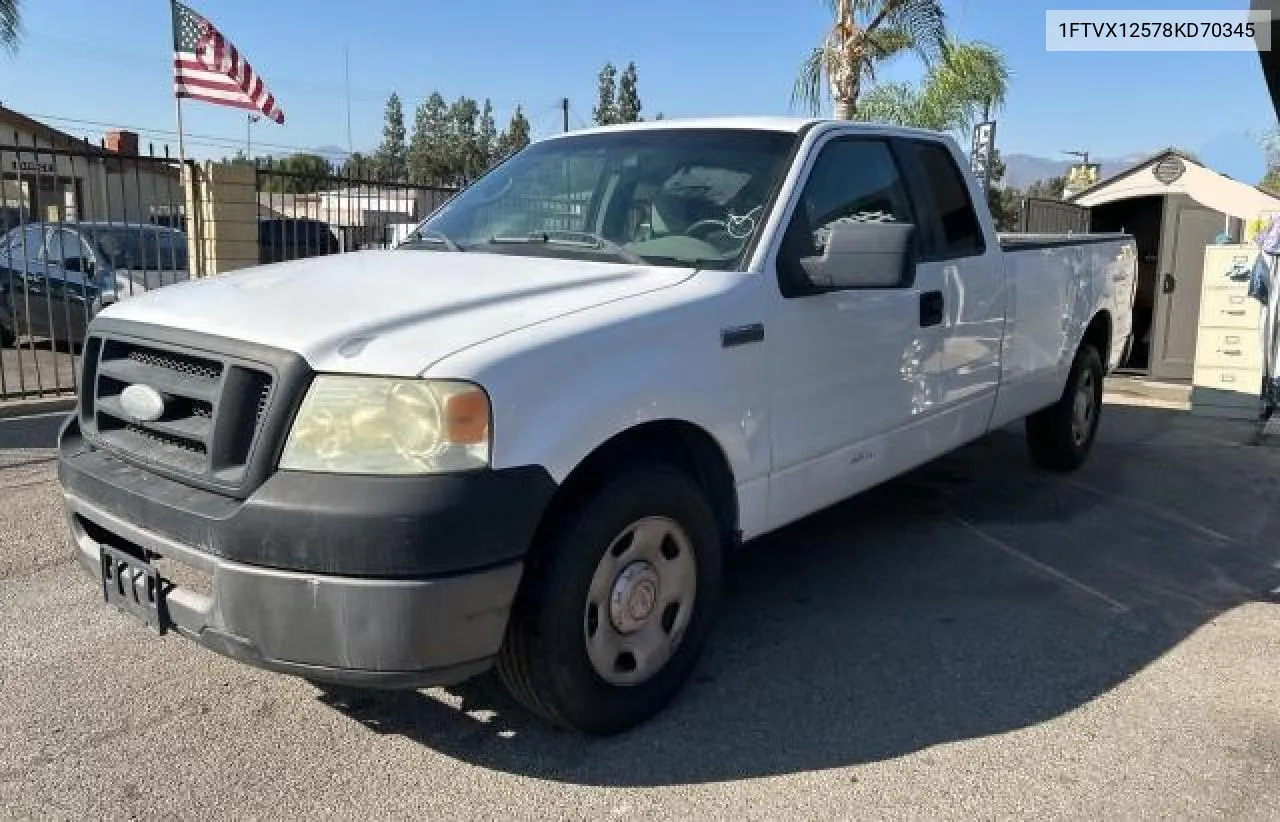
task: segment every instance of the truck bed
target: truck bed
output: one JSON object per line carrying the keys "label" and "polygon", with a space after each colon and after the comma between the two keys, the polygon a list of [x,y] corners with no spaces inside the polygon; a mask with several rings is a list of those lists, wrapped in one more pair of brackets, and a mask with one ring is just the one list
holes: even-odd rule
{"label": "truck bed", "polygon": [[997,234],[1003,251],[1015,251],[1076,245],[1081,245],[1119,240],[1129,239],[1131,235],[1116,232],[1112,233],[1062,234],[1003,233]]}

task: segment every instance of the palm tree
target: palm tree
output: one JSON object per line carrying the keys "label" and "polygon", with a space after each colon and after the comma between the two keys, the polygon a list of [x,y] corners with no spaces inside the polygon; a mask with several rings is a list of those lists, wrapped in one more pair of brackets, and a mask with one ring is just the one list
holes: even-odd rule
{"label": "palm tree", "polygon": [[913,50],[929,65],[945,48],[944,13],[941,0],[827,0],[835,17],[832,28],[802,64],[792,95],[793,103],[798,101],[815,114],[822,108],[824,81],[834,102],[834,116],[841,119],[850,119],[854,116],[863,82],[874,80],[876,64],[904,51]]}
{"label": "palm tree", "polygon": [[1004,105],[1007,95],[1009,71],[1004,55],[992,46],[981,42],[961,43],[949,39],[943,60],[929,67],[919,88],[900,83],[883,84],[869,89],[856,112],[856,119],[891,123],[948,132],[967,132],[979,121]]}
{"label": "palm tree", "polygon": [[16,49],[20,31],[20,10],[21,0],[0,0],[0,48],[12,51]]}

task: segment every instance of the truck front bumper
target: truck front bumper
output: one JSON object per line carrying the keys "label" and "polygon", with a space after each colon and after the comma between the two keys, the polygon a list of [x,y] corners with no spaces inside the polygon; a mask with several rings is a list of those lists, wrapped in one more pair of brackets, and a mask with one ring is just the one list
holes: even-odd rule
{"label": "truck front bumper", "polygon": [[[371,515],[353,513],[353,507],[367,492],[359,477],[346,484],[331,477],[295,476],[273,489],[270,480],[246,500],[231,500],[171,483],[82,442],[73,418],[60,441],[59,473],[75,556],[107,595],[103,558],[119,557],[148,570],[160,592],[147,619],[162,632],[171,630],[217,652],[249,664],[319,682],[389,688],[454,684],[489,669],[499,650],[538,516],[555,488],[551,480],[522,480],[509,489],[516,497],[477,499],[451,483],[413,477],[414,493],[382,494]],[[471,518],[467,508],[490,513],[473,534],[451,528]],[[472,539],[479,549],[466,566],[446,570],[441,563],[459,566]],[[297,568],[309,561],[321,569],[343,568],[343,573]],[[146,587],[148,581],[140,575],[124,585]],[[243,557],[279,560],[276,568]],[[134,599],[147,600],[147,591],[133,589]],[[491,479],[475,487],[496,488]]]}

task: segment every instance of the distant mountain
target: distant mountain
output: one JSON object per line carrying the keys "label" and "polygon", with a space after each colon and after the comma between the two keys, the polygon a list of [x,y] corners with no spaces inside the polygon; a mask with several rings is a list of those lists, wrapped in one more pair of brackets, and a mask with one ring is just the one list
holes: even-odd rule
{"label": "distant mountain", "polygon": [[329,160],[336,165],[341,165],[345,160],[348,154],[347,150],[339,146],[331,145],[325,145],[311,149],[311,153],[317,154]]}
{"label": "distant mountain", "polygon": [[[1006,167],[1005,185],[1023,189],[1034,182],[1066,174],[1070,167],[1078,161],[1074,159],[1053,159],[1024,154],[1015,153],[1001,155]],[[1155,153],[1136,154],[1115,158],[1091,158],[1091,162],[1100,163],[1100,177],[1106,178],[1139,162]]]}

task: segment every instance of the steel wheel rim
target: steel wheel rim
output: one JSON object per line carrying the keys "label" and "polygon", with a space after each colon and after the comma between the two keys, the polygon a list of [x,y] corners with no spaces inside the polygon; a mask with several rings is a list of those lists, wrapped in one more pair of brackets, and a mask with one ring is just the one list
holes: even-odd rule
{"label": "steel wheel rim", "polygon": [[588,590],[583,626],[587,655],[595,672],[609,684],[623,686],[638,685],[650,679],[664,667],[681,643],[693,613],[696,591],[696,560],[691,540],[678,522],[666,517],[645,517],[629,525],[611,543],[599,561]]}
{"label": "steel wheel rim", "polygon": [[1072,430],[1073,440],[1076,446],[1083,446],[1090,436],[1095,414],[1095,390],[1094,377],[1091,371],[1082,371],[1073,400],[1072,419]]}

